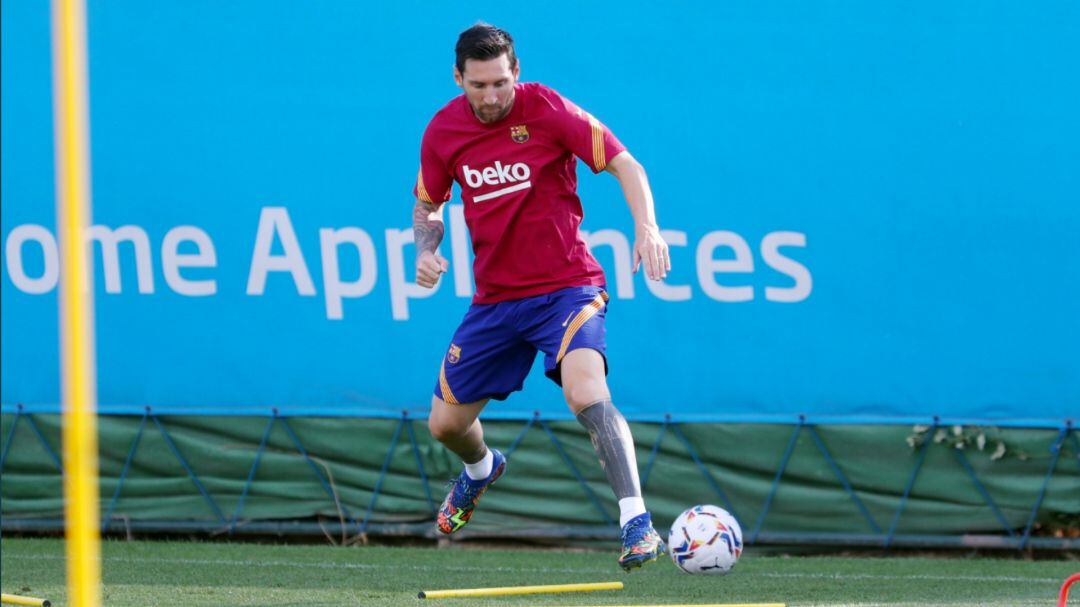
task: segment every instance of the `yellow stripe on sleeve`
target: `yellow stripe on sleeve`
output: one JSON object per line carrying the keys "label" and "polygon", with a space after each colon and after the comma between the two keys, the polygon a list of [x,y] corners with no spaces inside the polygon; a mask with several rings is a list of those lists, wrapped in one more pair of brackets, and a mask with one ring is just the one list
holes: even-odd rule
{"label": "yellow stripe on sleeve", "polygon": [[594,167],[598,172],[602,170],[606,167],[606,159],[603,128],[597,119],[591,115],[588,115],[592,138],[594,162]]}
{"label": "yellow stripe on sleeve", "polygon": [[434,203],[434,202],[429,195],[424,185],[423,178],[422,169],[418,171],[417,182],[417,190],[419,198],[423,201],[429,203]]}

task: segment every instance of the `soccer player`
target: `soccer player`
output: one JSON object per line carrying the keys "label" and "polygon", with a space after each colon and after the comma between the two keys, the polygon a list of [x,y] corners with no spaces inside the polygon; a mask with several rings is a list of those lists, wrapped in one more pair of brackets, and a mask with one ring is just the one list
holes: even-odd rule
{"label": "soccer player", "polygon": [[634,272],[643,264],[648,279],[662,280],[670,269],[669,251],[656,222],[651,191],[642,167],[602,123],[551,89],[538,83],[519,83],[520,68],[509,33],[482,22],[463,32],[457,41],[454,80],[465,91],[440,110],[429,123],[422,140],[420,172],[415,186],[414,233],[418,253],[416,283],[432,289],[449,264],[436,250],[444,235],[443,204],[450,199],[452,181],[458,182],[474,251],[475,296],[445,355],[434,390],[429,425],[432,435],[460,457],[466,466],[439,510],[438,527],[442,533],[452,534],[468,522],[481,495],[506,471],[506,458],[485,444],[478,415],[490,399],[502,400],[521,388],[539,349],[545,356],[545,375],[562,387],[568,406],[588,432],[619,505],[623,548],[618,563],[628,571],[661,556],[666,551],[641,497],[634,443],[627,423],[612,402],[606,379],[604,319],[608,300],[603,271],[588,249],[579,229],[584,211],[575,190],[577,157],[594,172],[607,171],[618,179],[635,222]]}

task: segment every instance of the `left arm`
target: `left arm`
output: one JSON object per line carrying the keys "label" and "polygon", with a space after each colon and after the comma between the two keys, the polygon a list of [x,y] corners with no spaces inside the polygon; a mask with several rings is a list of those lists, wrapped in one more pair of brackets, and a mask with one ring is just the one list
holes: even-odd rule
{"label": "left arm", "polygon": [[652,194],[644,168],[626,150],[613,157],[604,170],[614,175],[620,184],[634,220],[635,232],[633,271],[637,272],[643,260],[645,264],[646,276],[653,280],[664,279],[671,268],[668,245],[663,239],[656,221],[654,204]]}
{"label": "left arm", "polygon": [[652,195],[644,169],[609,130],[595,118],[556,92],[541,85],[540,94],[549,106],[563,144],[578,157],[582,159],[593,172],[608,171],[619,181],[633,217],[635,225],[635,236],[633,270],[636,274],[644,261],[647,278],[654,280],[664,279],[670,269],[669,247],[661,236],[655,215]]}

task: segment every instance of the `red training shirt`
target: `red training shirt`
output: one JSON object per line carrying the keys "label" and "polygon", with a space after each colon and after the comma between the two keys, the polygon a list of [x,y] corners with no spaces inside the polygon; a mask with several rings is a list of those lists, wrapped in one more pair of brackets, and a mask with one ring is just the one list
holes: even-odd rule
{"label": "red training shirt", "polygon": [[605,126],[552,89],[537,83],[520,83],[515,86],[515,99],[509,115],[494,123],[486,124],[477,119],[464,95],[454,98],[433,117],[422,138],[421,165],[413,195],[427,203],[442,204],[450,199],[452,180],[459,184],[466,222],[472,239],[476,292],[472,303],[486,304],[545,294],[567,287],[605,284],[603,270],[588,249],[578,229],[584,214],[576,190],[576,158],[581,158],[595,174],[625,148]]}

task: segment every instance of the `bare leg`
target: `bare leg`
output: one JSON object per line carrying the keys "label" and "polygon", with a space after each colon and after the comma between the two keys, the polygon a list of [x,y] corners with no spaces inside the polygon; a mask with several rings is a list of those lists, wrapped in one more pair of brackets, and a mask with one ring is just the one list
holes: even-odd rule
{"label": "bare leg", "polygon": [[572,411],[576,416],[589,406],[598,401],[611,398],[605,377],[603,356],[597,351],[589,348],[580,348],[571,351],[564,356],[561,362],[561,375],[565,400]]}
{"label": "bare leg", "polygon": [[502,473],[505,468],[505,459],[501,458],[496,461],[497,452],[489,451],[483,439],[483,430],[478,415],[486,404],[487,400],[466,404],[449,404],[433,396],[429,425],[432,436],[464,460],[466,471],[453,484],[437,515],[437,527],[443,534],[452,534],[467,524],[481,495]]}
{"label": "bare leg", "polygon": [[450,405],[437,397],[433,397],[429,419],[429,429],[433,437],[459,456],[467,464],[476,463],[483,459],[488,450],[483,438],[483,431],[478,415],[487,403],[487,399],[473,403]]}

